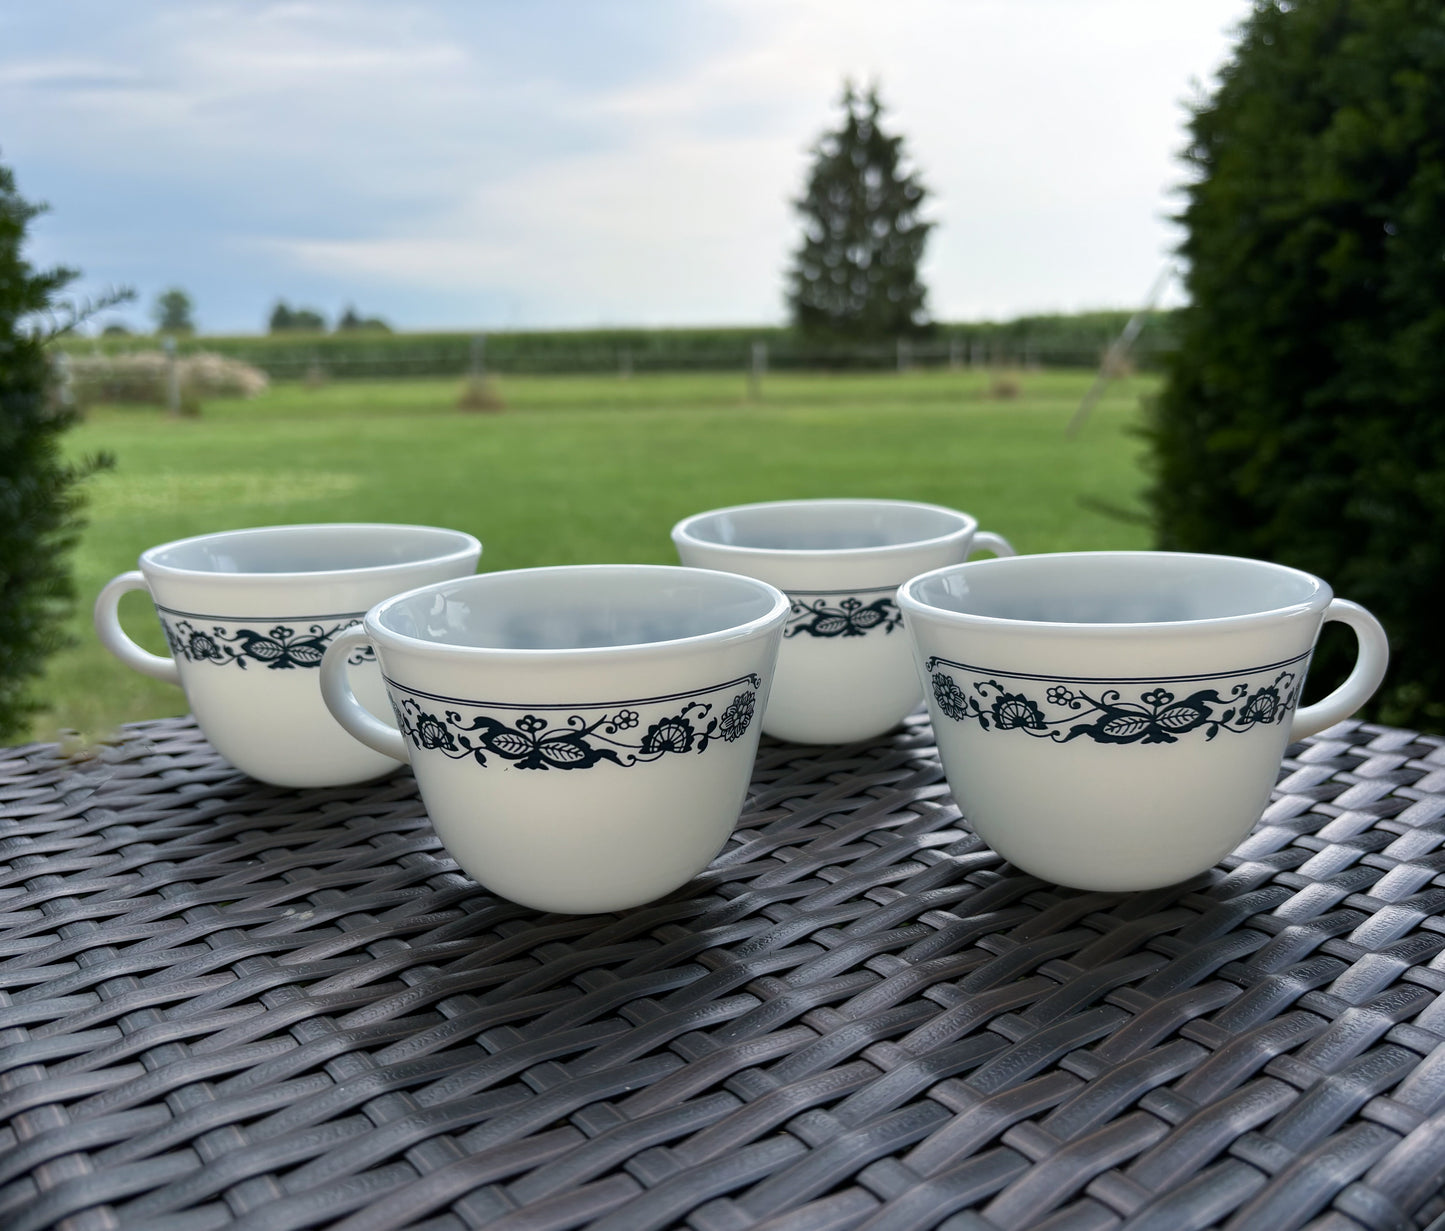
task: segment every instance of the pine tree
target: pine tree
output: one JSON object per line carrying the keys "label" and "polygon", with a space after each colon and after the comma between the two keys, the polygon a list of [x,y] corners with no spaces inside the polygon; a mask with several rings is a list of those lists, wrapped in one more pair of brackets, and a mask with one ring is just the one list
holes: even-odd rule
{"label": "pine tree", "polygon": [[46,343],[45,320],[57,310],[56,295],[76,275],[63,267],[38,272],[21,256],[27,225],[41,210],[18,196],[12,172],[0,164],[0,740],[19,735],[35,705],[27,686],[43,669],[46,656],[66,643],[65,625],[74,595],[66,555],[80,530],[78,482],[108,458],[72,463],[64,460],[59,438],[75,419],[75,412],[59,403]]}
{"label": "pine tree", "polygon": [[876,86],[860,97],[849,83],[842,94],[842,125],[818,141],[806,196],[793,204],[803,218],[803,241],[790,272],[788,298],[794,324],[806,336],[831,342],[881,341],[926,332],[926,291],[917,272],[932,224],[919,216],[927,191],[916,172],[908,167],[902,137],[885,134],[880,122],[883,111]]}

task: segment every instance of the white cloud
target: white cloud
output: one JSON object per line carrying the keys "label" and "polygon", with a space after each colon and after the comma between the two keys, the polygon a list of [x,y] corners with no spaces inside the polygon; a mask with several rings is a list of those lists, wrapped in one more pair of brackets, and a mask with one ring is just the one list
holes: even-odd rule
{"label": "white cloud", "polygon": [[176,230],[163,224],[167,197],[184,204],[186,225],[212,236],[203,253],[242,283],[264,262],[291,285],[355,286],[402,304],[444,292],[456,313],[487,302],[521,303],[525,324],[779,319],[783,269],[797,229],[788,201],[802,190],[809,146],[832,117],[841,79],[881,80],[885,101],[934,194],[935,231],[926,268],[936,314],[958,316],[1138,301],[1173,242],[1166,216],[1190,77],[1208,77],[1227,49],[1226,29],[1247,11],[1246,0],[1164,5],[1150,0],[723,0],[691,6],[631,5],[631,26],[607,26],[620,10],[547,1],[527,6],[313,2],[143,6],[62,56],[0,50],[0,108],[99,192],[150,173],[158,191],[156,226],[128,215],[116,224],[160,262]]}
{"label": "white cloud", "polygon": [[[647,142],[611,155],[583,155],[528,169],[485,186],[441,223],[435,234],[340,240],[317,238],[279,241],[279,246],[302,264],[336,275],[354,270],[398,284],[417,280],[436,288],[460,289],[481,284],[502,285],[531,304],[562,305],[573,322],[762,319],[776,315],[779,256],[775,244],[764,242],[782,232],[786,207],[774,197],[731,193],[731,187],[752,180],[772,152],[745,138],[702,146]],[[733,284],[720,294],[722,279]]]}

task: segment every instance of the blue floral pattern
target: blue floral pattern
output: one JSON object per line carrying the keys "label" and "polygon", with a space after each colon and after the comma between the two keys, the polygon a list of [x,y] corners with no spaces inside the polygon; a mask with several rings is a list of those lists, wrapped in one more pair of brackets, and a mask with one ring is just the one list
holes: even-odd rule
{"label": "blue floral pattern", "polygon": [[[455,760],[469,759],[483,767],[496,761],[522,770],[583,770],[605,762],[626,767],[681,755],[704,753],[713,742],[734,743],[743,737],[752,725],[761,679],[750,676],[686,694],[600,706],[506,706],[431,696],[410,690],[390,680],[394,710],[401,733],[417,750],[434,751]],[[485,712],[463,714],[462,710],[521,710],[516,718]],[[741,684],[747,686],[727,699],[726,692]],[[719,700],[702,699],[721,692]],[[627,733],[641,730],[640,737]]]}
{"label": "blue floral pattern", "polygon": [[[926,664],[937,712],[951,721],[976,724],[981,731],[1021,731],[1030,736],[1063,743],[1082,737],[1103,744],[1169,744],[1198,731],[1211,741],[1222,732],[1239,733],[1285,723],[1298,704],[1306,654],[1290,661],[1241,671],[1154,681],[1097,681],[1012,675],[931,657]],[[976,677],[961,683],[953,672],[966,671]]]}
{"label": "blue floral pattern", "polygon": [[[173,621],[162,614],[161,623],[173,656],[189,662],[246,668],[252,663],[273,670],[318,668],[329,644],[338,633],[361,622],[361,614],[312,617],[272,625],[264,630],[237,626],[233,620],[201,627],[192,620],[221,620],[225,617],[194,617]],[[346,661],[353,665],[376,660],[372,646],[364,645],[353,650]]]}
{"label": "blue floral pattern", "polygon": [[[818,638],[859,637],[877,629],[887,634],[902,626],[903,617],[894,600],[896,588],[888,587],[878,590],[862,592],[865,598],[853,594],[818,594],[814,592],[790,592],[791,607],[783,636],[789,638],[804,634]],[[870,601],[865,601],[869,592],[881,595]]]}

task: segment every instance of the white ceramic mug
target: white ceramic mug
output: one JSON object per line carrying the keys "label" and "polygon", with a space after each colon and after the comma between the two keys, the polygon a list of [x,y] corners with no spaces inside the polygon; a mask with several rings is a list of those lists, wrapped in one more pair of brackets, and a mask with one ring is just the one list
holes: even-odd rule
{"label": "white ceramic mug", "polygon": [[[898,593],[927,689],[929,709],[948,781],[965,818],[992,848],[1023,870],[1064,885],[1110,891],[1162,887],[1206,870],[1241,842],[1266,807],[1286,745],[1345,719],[1374,693],[1389,661],[1387,637],[1375,618],[1312,575],[1275,564],[1234,557],[1155,552],[1097,552],[1029,556],[964,564],[911,579]],[[1341,621],[1355,630],[1360,653],[1349,679],[1318,704],[1297,708],[1313,646],[1325,620]]]}
{"label": "white ceramic mug", "polygon": [[[595,565],[504,571],[428,587],[389,599],[367,612],[363,626],[342,632],[325,653],[321,691],[339,723],[378,752],[412,764],[425,806],[441,840],[464,870],[496,893],[534,908],[571,913],[610,911],[642,904],[681,886],[709,863],[733,831],[749,782],[765,703],[789,602],[768,584],[717,572],[656,566]],[[373,717],[355,700],[345,666],[351,655],[375,647],[400,730]]]}
{"label": "white ceramic mug", "polygon": [[[318,671],[324,650],[341,630],[356,623],[378,600],[415,586],[475,572],[482,548],[477,539],[463,532],[422,526],[342,523],[255,528],[198,536],[150,548],[139,557],[140,569],[117,576],[100,592],[94,607],[95,628],[102,644],[133,670],[182,687],[202,732],[222,756],[255,779],[287,787],[333,786],[365,781],[396,769],[394,761],[355,741],[331,719],[319,694]],[[152,655],[127,637],[118,620],[118,599],[132,589],[150,592],[173,656]],[[369,655],[354,654],[354,685],[368,704],[385,714],[387,703],[380,676]]]}
{"label": "white ceramic mug", "polygon": [[791,598],[791,608],[763,730],[776,738],[806,743],[842,743],[874,737],[888,730],[919,705],[921,695],[895,594],[898,586],[919,573],[964,560],[979,547],[1012,557],[1014,550],[1000,535],[978,530],[977,520],[965,513],[931,504],[876,499],[819,499],[744,505],[696,514],[675,525],[671,535],[683,564],[749,575],[774,584]]}

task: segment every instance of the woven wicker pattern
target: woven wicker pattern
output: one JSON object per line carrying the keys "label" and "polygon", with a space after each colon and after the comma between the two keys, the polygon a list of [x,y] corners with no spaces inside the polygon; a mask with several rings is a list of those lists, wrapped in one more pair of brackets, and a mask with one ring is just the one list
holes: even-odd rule
{"label": "woven wicker pattern", "polygon": [[46,746],[0,752],[0,1226],[9,1231],[384,1229],[814,1230],[1113,1231],[1410,1229],[1440,1213],[1445,1129],[1445,746],[1407,732],[1346,725],[1295,749],[1267,817],[1225,867],[1184,887],[1133,896],[1067,892],[1012,871],[959,824],[923,723],[868,746],[819,750],[764,743],[749,811],[729,848],[692,888],[618,917],[543,916],[489,896],[456,871],[425,822],[408,772],[368,787],[304,793],[261,787],[220,763],[188,721],[148,723],[93,761],[67,764]]}

